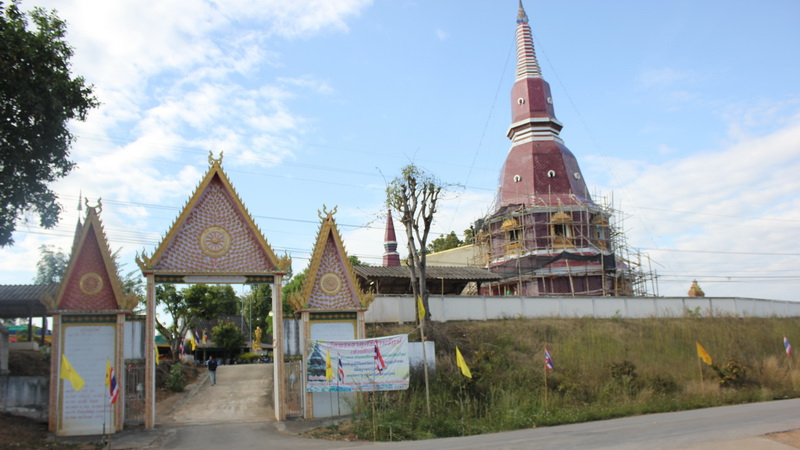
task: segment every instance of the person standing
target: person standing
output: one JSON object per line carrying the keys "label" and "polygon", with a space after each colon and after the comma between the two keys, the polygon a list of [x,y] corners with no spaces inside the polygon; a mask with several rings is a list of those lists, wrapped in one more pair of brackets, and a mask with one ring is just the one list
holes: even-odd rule
{"label": "person standing", "polygon": [[217,362],[213,356],[209,356],[209,358],[207,364],[210,375],[211,384],[212,386],[216,384],[216,370],[218,365]]}

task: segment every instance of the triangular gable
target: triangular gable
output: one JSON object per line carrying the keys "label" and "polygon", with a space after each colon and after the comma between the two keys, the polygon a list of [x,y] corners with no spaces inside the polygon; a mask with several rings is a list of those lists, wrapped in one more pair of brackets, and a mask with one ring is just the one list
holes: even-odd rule
{"label": "triangular gable", "polygon": [[99,199],[96,207],[87,206],[87,214],[84,223],[77,227],[69,262],[57,296],[49,301],[48,308],[60,310],[76,310],[85,311],[133,309],[138,301],[134,295],[125,295],[98,215],[102,209]]}
{"label": "triangular gable", "polygon": [[285,271],[290,261],[286,258],[277,258],[237,194],[221,167],[222,156],[218,159],[209,156],[210,167],[204,178],[151,257],[143,254],[136,260],[143,272],[150,273],[183,275],[200,274],[241,275],[260,275]]}
{"label": "triangular gable", "polygon": [[302,289],[301,297],[294,302],[297,309],[328,310],[358,310],[367,308],[371,298],[362,292],[358,287],[356,275],[347,255],[335,222],[332,216],[336,211],[335,207],[333,212],[325,212],[325,218],[320,214],[322,222],[313,254]]}

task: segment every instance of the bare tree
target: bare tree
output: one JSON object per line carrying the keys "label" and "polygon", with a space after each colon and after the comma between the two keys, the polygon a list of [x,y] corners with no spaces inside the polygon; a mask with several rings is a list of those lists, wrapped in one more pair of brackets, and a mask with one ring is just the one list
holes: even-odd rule
{"label": "bare tree", "polygon": [[428,295],[426,283],[426,250],[427,241],[443,185],[430,174],[413,164],[403,167],[401,174],[389,183],[386,190],[387,196],[387,205],[398,212],[406,232],[408,252],[408,264],[411,274],[411,284],[414,295],[421,298],[425,309],[425,320],[430,319],[430,309],[428,305]]}

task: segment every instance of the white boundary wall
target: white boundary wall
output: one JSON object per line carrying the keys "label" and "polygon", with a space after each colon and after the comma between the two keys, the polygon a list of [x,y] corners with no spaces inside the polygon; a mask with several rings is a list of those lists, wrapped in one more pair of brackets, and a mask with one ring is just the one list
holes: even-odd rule
{"label": "white boundary wall", "polygon": [[[752,317],[800,317],[800,302],[762,299],[695,297],[522,297],[500,296],[429,296],[429,305],[432,321],[442,321],[493,320],[491,319],[556,317],[567,318],[583,317],[600,318],[673,318],[698,313],[700,317],[719,316]],[[400,296],[378,295],[364,316],[367,323],[401,323],[414,322],[416,316],[414,296]]]}

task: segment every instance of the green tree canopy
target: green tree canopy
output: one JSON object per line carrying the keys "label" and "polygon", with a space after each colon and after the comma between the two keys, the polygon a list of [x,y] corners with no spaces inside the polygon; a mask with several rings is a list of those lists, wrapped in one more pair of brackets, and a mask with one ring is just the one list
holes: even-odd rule
{"label": "green tree canopy", "polygon": [[40,253],[40,258],[36,266],[36,275],[34,279],[34,283],[39,284],[43,284],[56,283],[60,282],[66,271],[67,266],[69,262],[69,256],[60,249],[54,250],[52,246],[48,245],[43,245],[39,247]]}
{"label": "green tree canopy", "polygon": [[215,344],[221,348],[225,349],[226,355],[229,357],[241,350],[245,343],[245,339],[239,327],[228,321],[224,321],[213,328],[211,337]]}
{"label": "green tree canopy", "polygon": [[428,253],[433,253],[459,247],[465,244],[459,239],[455,232],[451,231],[448,235],[440,235],[440,237],[433,240],[427,247]]}
{"label": "green tree canopy", "polygon": [[[272,334],[272,321],[269,315],[272,309],[272,288],[270,284],[253,284],[249,286],[249,291],[242,295],[242,301],[244,309],[244,315],[250,326],[251,333],[255,332],[256,327],[261,327],[263,333]],[[262,339],[267,337],[262,333]]]}
{"label": "green tree canopy", "polygon": [[29,13],[20,12],[18,0],[14,0],[7,7],[0,3],[0,246],[13,244],[12,234],[16,227],[16,219],[25,212],[33,212],[39,215],[41,227],[50,228],[56,224],[62,208],[57,202],[57,195],[47,185],[72,171],[74,163],[69,160],[69,152],[74,138],[67,127],[71,119],[85,120],[89,110],[99,105],[90,87],[82,77],[73,77],[70,72],[70,59],[74,52],[65,40],[66,23],[57,17],[55,12],[36,8]]}

